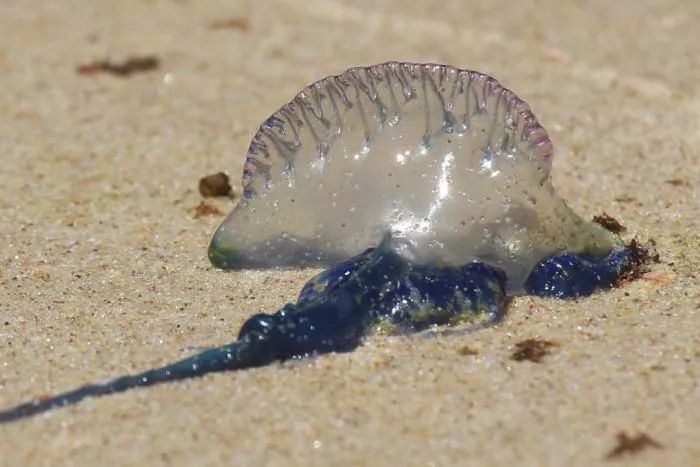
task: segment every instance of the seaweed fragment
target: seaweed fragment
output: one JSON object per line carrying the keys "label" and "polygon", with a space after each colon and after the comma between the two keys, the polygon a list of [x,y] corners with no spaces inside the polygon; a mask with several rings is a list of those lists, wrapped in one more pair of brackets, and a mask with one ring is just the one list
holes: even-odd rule
{"label": "seaweed fragment", "polygon": [[105,73],[120,77],[127,77],[135,73],[142,73],[155,70],[159,67],[160,63],[159,59],[154,56],[136,56],[127,58],[124,62],[113,62],[107,59],[96,61],[83,65],[77,67],[76,72],[80,75],[84,75],[88,76],[100,73]]}
{"label": "seaweed fragment", "polygon": [[664,448],[663,444],[657,441],[647,434],[645,433],[639,433],[633,437],[624,432],[619,432],[616,436],[617,442],[616,446],[607,453],[606,458],[610,460],[619,458],[626,454],[636,454],[648,448],[660,449]]}
{"label": "seaweed fragment", "polygon": [[650,270],[649,265],[651,262],[660,263],[660,256],[653,248],[655,244],[654,240],[650,240],[651,247],[644,246],[635,239],[632,239],[626,247],[629,255],[628,259],[622,268],[616,280],[615,286],[618,287],[630,281],[638,279]]}
{"label": "seaweed fragment", "polygon": [[544,357],[550,354],[553,348],[558,346],[558,344],[552,341],[530,338],[515,344],[515,349],[511,356],[511,359],[517,361],[530,361],[536,363],[541,363]]}
{"label": "seaweed fragment", "polygon": [[209,22],[209,29],[215,30],[226,29],[230,29],[243,31],[247,31],[250,27],[248,19],[244,18],[230,18],[228,19],[216,20]]}
{"label": "seaweed fragment", "polygon": [[601,214],[593,217],[592,221],[600,225],[607,230],[615,234],[624,233],[627,229],[618,220],[604,212]]}

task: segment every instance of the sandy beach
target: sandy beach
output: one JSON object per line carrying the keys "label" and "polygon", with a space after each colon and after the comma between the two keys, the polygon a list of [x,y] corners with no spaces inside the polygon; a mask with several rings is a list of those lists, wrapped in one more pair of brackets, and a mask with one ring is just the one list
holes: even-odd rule
{"label": "sandy beach", "polygon": [[[209,206],[202,214],[197,183],[205,175],[227,170],[240,194],[240,173],[248,143],[261,121],[313,81],[349,68],[392,60],[444,63],[490,74],[529,103],[555,144],[553,180],[558,192],[586,219],[605,211],[627,227],[624,237],[655,245],[660,259],[641,279],[614,290],[575,301],[515,297],[502,325],[470,334],[374,338],[355,351],[141,389],[89,401],[42,416],[0,426],[0,465],[418,465],[700,465],[700,92],[700,1],[423,1],[316,0],[224,1],[72,1],[2,0],[0,12],[0,408],[125,374],[160,366],[208,347],[234,341],[241,324],[253,313],[275,310],[294,298],[316,269],[225,272],[211,267],[205,253],[211,234],[236,201],[226,198],[206,199]],[[539,362],[515,357],[527,339],[552,342]],[[129,58],[142,58],[140,65],[124,66]]]}

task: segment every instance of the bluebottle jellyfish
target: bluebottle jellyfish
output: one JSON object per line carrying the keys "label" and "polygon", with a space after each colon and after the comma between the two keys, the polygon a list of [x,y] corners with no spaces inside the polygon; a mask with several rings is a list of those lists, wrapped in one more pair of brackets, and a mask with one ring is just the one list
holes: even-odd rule
{"label": "bluebottle jellyfish", "polygon": [[243,171],[243,198],[216,231],[209,248],[209,259],[218,268],[233,269],[322,265],[328,267],[304,286],[297,300],[274,313],[254,315],[243,324],[236,341],[159,368],[70,391],[45,400],[33,401],[0,412],[0,422],[7,422],[78,402],[87,398],[220,371],[248,368],[307,355],[352,350],[368,335],[418,332],[439,325],[460,325],[469,330],[497,323],[503,316],[507,297],[520,294],[565,298],[584,296],[611,287],[634,266],[635,254],[616,235],[574,213],[556,193],[549,178],[554,146],[527,104],[488,75],[443,65],[391,62],[364,68],[354,68],[311,84],[261,124],[249,147]]}

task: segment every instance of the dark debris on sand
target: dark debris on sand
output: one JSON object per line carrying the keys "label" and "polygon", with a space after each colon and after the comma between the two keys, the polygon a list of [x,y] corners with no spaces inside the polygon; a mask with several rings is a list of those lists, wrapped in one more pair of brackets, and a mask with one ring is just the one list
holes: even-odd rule
{"label": "dark debris on sand", "polygon": [[458,354],[462,356],[467,356],[478,355],[478,351],[466,345],[464,345],[458,349]]}
{"label": "dark debris on sand", "polygon": [[232,18],[228,19],[211,21],[209,24],[209,29],[215,30],[220,29],[230,29],[243,31],[247,31],[250,25],[247,19],[243,18]]}
{"label": "dark debris on sand", "polygon": [[600,225],[607,230],[615,234],[619,234],[625,232],[627,229],[618,220],[604,212],[601,214],[593,217],[592,221]]}
{"label": "dark debris on sand", "polygon": [[551,354],[552,348],[557,347],[557,343],[551,341],[536,339],[526,339],[526,340],[516,343],[514,352],[512,353],[511,358],[516,361],[529,361],[537,363],[540,363],[545,356]]}
{"label": "dark debris on sand", "polygon": [[665,183],[669,184],[676,187],[682,186],[686,187],[690,187],[692,185],[686,180],[678,178],[673,178],[675,179],[671,179],[665,180]]}
{"label": "dark debris on sand", "polygon": [[105,73],[120,77],[127,77],[135,73],[141,73],[155,70],[159,67],[160,63],[158,58],[154,56],[137,56],[128,58],[122,62],[113,62],[107,59],[92,62],[88,64],[77,67],[76,72],[80,75],[84,75],[88,76],[100,73]]}
{"label": "dark debris on sand", "polygon": [[617,441],[616,445],[606,456],[607,459],[615,459],[627,454],[635,454],[643,450],[648,448],[663,449],[663,445],[645,433],[640,433],[635,436],[629,436],[626,432],[621,432],[616,435]]}

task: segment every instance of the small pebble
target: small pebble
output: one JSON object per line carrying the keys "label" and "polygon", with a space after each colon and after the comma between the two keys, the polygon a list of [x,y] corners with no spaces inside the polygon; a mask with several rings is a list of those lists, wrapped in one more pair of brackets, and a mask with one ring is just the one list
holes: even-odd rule
{"label": "small pebble", "polygon": [[202,196],[208,197],[231,196],[232,188],[229,182],[229,178],[227,174],[222,172],[203,177],[199,182],[199,191]]}

